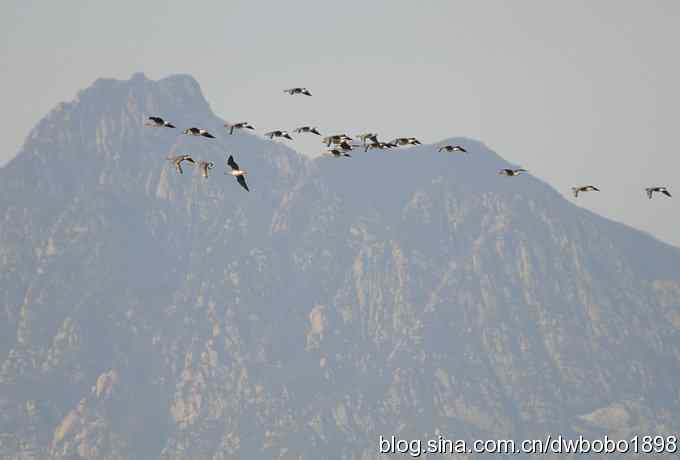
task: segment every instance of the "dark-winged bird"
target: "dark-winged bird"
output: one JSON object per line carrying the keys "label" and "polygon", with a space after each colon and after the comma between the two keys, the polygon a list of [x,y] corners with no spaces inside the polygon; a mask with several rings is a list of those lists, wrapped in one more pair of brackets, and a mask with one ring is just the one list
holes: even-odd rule
{"label": "dark-winged bird", "polygon": [[227,161],[227,165],[231,167],[231,171],[224,173],[226,174],[230,174],[236,178],[238,183],[247,191],[249,191],[246,181],[245,177],[248,173],[246,171],[241,169],[235,161],[232,155],[230,155]]}
{"label": "dark-winged bird", "polygon": [[656,187],[652,187],[648,188],[645,189],[649,199],[652,199],[653,195],[653,193],[661,193],[665,195],[670,198],[672,196],[667,187],[663,187],[657,186]]}
{"label": "dark-winged bird", "polygon": [[577,198],[579,193],[581,192],[600,191],[597,187],[590,185],[585,185],[587,186],[572,187],[572,192],[575,198]]}
{"label": "dark-winged bird", "polygon": [[145,126],[158,127],[175,128],[175,126],[169,122],[160,117],[150,116],[152,117],[148,117],[148,121]]}
{"label": "dark-winged bird", "polygon": [[186,161],[190,163],[194,164],[195,162],[191,156],[186,154],[182,155],[179,155],[166,158],[173,163],[176,168],[179,174],[183,174],[183,170],[181,164],[182,162]]}
{"label": "dark-winged bird", "polygon": [[294,130],[295,133],[310,133],[318,135],[322,135],[321,134],[316,127],[307,126],[303,126]]}
{"label": "dark-winged bird", "polygon": [[287,131],[277,130],[269,132],[264,135],[268,137],[273,140],[273,138],[278,137],[286,138],[287,139],[291,140],[293,139]]}
{"label": "dark-winged bird", "polygon": [[284,92],[290,95],[302,94],[303,95],[310,96],[312,95],[310,91],[306,88],[300,87],[295,87],[297,88],[292,88],[284,90]]}
{"label": "dark-winged bird", "polygon": [[444,145],[446,146],[442,146],[437,150],[440,152],[444,150],[448,151],[446,152],[451,152],[458,151],[463,153],[467,153],[466,149],[459,145],[454,145],[456,146],[450,145]]}
{"label": "dark-winged bird", "polygon": [[194,127],[183,130],[183,134],[185,134],[195,136],[200,136],[208,138],[214,139],[215,137],[207,131],[203,129],[195,128],[197,127]]}
{"label": "dark-winged bird", "polygon": [[511,177],[513,176],[517,176],[523,173],[528,171],[524,169],[502,169],[498,171],[498,174],[507,176]]}
{"label": "dark-winged bird", "polygon": [[232,135],[236,129],[248,129],[253,130],[254,128],[252,125],[247,122],[241,122],[232,124],[226,123],[224,126],[229,129],[229,134]]}

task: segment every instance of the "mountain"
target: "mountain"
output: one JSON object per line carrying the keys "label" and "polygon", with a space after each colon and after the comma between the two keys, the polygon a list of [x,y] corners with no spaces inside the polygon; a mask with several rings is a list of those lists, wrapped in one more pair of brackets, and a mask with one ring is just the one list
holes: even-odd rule
{"label": "mountain", "polygon": [[[470,155],[446,155],[429,146],[379,152],[357,152],[352,159],[307,159],[284,145],[249,134],[228,135],[193,78],[181,74],[154,82],[137,73],[128,81],[100,79],[69,103],[59,105],[34,127],[17,157],[0,170],[0,454],[6,459],[339,459],[377,458],[379,437],[481,439],[614,436],[679,433],[680,422],[680,250],[568,203],[550,186],[531,176],[504,179],[495,172],[509,164],[477,140],[454,138],[447,141],[465,143]],[[217,164],[206,180],[192,166],[179,176],[165,157],[186,152]],[[181,130],[144,128],[148,115],[161,115],[181,128],[199,126],[216,134],[216,140],[181,135]],[[226,153],[232,153],[249,175],[250,194],[224,173]]]}

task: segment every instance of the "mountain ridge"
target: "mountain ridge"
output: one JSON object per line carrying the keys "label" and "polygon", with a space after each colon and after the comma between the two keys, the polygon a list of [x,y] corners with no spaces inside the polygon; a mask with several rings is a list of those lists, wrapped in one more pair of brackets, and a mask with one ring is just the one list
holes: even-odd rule
{"label": "mountain ridge", "polygon": [[[428,146],[354,154],[352,159],[306,158],[284,145],[247,134],[228,136],[193,78],[184,75],[154,82],[137,73],[128,81],[102,79],[45,117],[30,134],[21,154],[0,170],[0,299],[4,320],[0,324],[0,450],[5,458],[197,458],[319,458],[375,458],[378,434],[420,438],[439,432],[469,438],[541,437],[547,433],[625,436],[635,433],[678,433],[680,396],[675,386],[680,368],[680,250],[650,236],[577,207],[540,179],[499,177],[496,172],[507,163],[481,143],[464,140],[470,155],[446,155]],[[206,181],[195,170],[179,176],[165,157],[187,151],[218,165]],[[223,173],[225,155],[232,152],[249,175],[250,194]],[[218,141],[179,135],[178,130],[197,125],[216,132]],[[177,130],[143,128],[148,115],[161,115],[177,124]]]}

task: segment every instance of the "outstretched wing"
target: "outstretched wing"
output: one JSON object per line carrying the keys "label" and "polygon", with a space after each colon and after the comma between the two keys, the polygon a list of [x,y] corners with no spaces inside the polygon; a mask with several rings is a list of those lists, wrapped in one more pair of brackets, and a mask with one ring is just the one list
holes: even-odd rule
{"label": "outstretched wing", "polygon": [[164,120],[163,119],[159,117],[151,116],[152,117],[148,117],[148,119],[158,124],[163,124],[164,122]]}
{"label": "outstretched wing", "polygon": [[670,197],[672,197],[671,193],[667,190],[666,189],[662,190],[662,193],[667,196]]}
{"label": "outstretched wing", "polygon": [[249,189],[247,185],[246,180],[244,175],[240,175],[242,176],[238,176],[237,179],[238,183],[247,191],[249,191]]}
{"label": "outstretched wing", "polygon": [[227,161],[227,163],[232,169],[233,170],[238,170],[240,169],[238,165],[233,158],[233,157],[234,156],[230,155]]}

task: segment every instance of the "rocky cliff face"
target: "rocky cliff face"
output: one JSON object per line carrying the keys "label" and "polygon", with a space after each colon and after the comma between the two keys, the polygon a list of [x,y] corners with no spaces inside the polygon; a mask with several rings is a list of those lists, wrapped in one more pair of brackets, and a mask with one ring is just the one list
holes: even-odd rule
{"label": "rocky cliff face", "polygon": [[[638,433],[668,434],[680,430],[680,250],[571,205],[547,185],[531,177],[501,178],[494,173],[506,162],[479,143],[467,140],[470,156],[444,155],[429,146],[394,151],[358,153],[350,160],[306,160],[285,146],[245,134],[228,137],[192,77],[177,76],[154,82],[140,74],[127,81],[99,80],[70,103],[58,106],[32,130],[21,153],[0,172],[0,453],[7,459],[221,459],[246,457],[258,459],[377,458],[379,436],[481,438],[533,438],[546,434],[627,436]],[[184,151],[218,164],[206,181],[192,168],[178,176],[164,158]],[[216,141],[179,135],[179,130],[143,128],[145,117],[160,113],[181,127],[200,126],[218,134]],[[250,194],[222,174],[226,152],[234,153],[249,175]]]}

